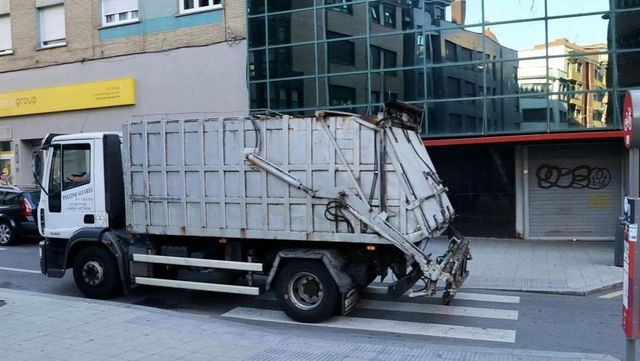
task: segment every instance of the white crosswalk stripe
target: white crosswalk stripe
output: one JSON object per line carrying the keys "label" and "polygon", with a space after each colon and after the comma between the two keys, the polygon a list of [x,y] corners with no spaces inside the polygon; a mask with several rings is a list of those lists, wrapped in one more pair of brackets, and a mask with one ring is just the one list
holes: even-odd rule
{"label": "white crosswalk stripe", "polygon": [[[459,316],[513,320],[518,320],[518,311],[510,310],[486,308],[451,306],[419,303],[399,302],[371,300],[363,299],[358,303],[357,308],[364,309],[392,311],[421,313],[428,314],[439,314],[453,316]],[[257,297],[258,300],[273,301],[277,300],[274,293],[268,292]]]}
{"label": "white crosswalk stripe", "polygon": [[15,272],[30,273],[36,274],[40,274],[41,272],[42,271],[34,270],[22,269],[16,268],[4,267],[0,267],[0,270]]}
{"label": "white crosswalk stripe", "polygon": [[[426,336],[499,342],[510,343],[515,343],[516,334],[515,330],[510,330],[474,327],[441,324],[400,321],[381,319],[337,316],[321,323],[305,324],[309,326],[357,330],[362,330]],[[280,311],[241,307],[237,307],[222,315],[221,317],[292,324],[298,323],[287,317],[284,312]]]}
{"label": "white crosswalk stripe", "polygon": [[[480,319],[501,321],[500,325],[518,320],[519,314],[517,310],[476,307],[476,303],[495,303],[516,304],[520,302],[520,297],[474,293],[458,293],[455,298],[476,302],[470,304],[475,307],[453,305],[447,306],[436,304],[432,301],[409,300],[405,297],[398,300],[381,300],[379,296],[374,299],[366,298],[367,294],[386,294],[386,288],[369,286],[364,292],[361,299],[356,308],[360,310],[370,310],[366,317],[355,317],[364,314],[360,312],[346,316],[336,316],[326,321],[308,326],[342,329],[387,332],[403,334],[486,341],[514,343],[516,338],[516,330],[482,327],[481,321],[472,321],[474,325],[468,326],[463,325],[466,319],[475,318]],[[249,307],[237,307],[221,316],[229,318],[292,324],[298,324],[281,311]],[[416,322],[414,317],[407,318],[413,321],[401,321],[392,319],[403,314],[421,314],[439,316],[437,323],[425,322]],[[263,301],[276,301],[276,295],[272,292],[268,292],[254,298]],[[384,314],[381,318],[370,317],[369,314],[375,315]],[[422,316],[424,320],[429,320],[429,316]],[[454,324],[449,325],[448,319]]]}
{"label": "white crosswalk stripe", "polygon": [[[455,299],[463,300],[476,301],[488,302],[505,303],[509,303],[516,304],[520,302],[520,297],[516,296],[512,296],[496,295],[488,294],[472,293],[460,292],[456,294]],[[387,294],[387,288],[379,286],[368,286],[364,291],[364,293],[377,294]],[[441,293],[439,293],[433,297],[441,297]]]}
{"label": "white crosswalk stripe", "polygon": [[418,303],[398,302],[371,300],[362,300],[357,306],[358,308],[380,310],[434,314],[439,314],[453,316],[461,316],[510,320],[518,320],[518,311],[486,308],[451,306]]}
{"label": "white crosswalk stripe", "polygon": [[7,251],[7,248],[0,247],[0,251]]}

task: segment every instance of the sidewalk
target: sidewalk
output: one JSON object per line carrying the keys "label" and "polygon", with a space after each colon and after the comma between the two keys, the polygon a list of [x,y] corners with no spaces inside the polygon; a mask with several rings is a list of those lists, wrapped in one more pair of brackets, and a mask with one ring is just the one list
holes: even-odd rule
{"label": "sidewalk", "polygon": [[329,361],[388,360],[439,360],[494,361],[511,360],[526,361],[559,360],[616,360],[610,356],[590,354],[549,352],[494,348],[444,346],[409,338],[405,339],[352,334],[344,332],[326,332],[289,325],[285,327],[254,325],[133,305],[61,296],[46,295],[0,288],[0,353],[2,360],[12,361],[31,360],[80,360],[84,361],[97,360],[121,361],[126,360],[219,360],[223,361],[242,360],[325,360]]}
{"label": "sidewalk", "polygon": [[[613,242],[532,241],[504,239],[470,238],[470,245],[473,259],[469,264],[470,274],[462,288],[473,288],[583,295],[598,291],[620,287],[623,279],[623,269],[613,265]],[[429,245],[429,251],[444,249],[447,241],[443,239],[433,239]]]}

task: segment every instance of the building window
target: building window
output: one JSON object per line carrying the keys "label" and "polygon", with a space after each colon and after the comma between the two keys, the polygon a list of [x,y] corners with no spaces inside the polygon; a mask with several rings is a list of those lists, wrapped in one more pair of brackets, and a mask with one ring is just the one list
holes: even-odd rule
{"label": "building window", "polygon": [[446,61],[450,62],[454,62],[457,60],[456,51],[456,44],[448,40],[445,40],[445,57]]}
{"label": "building window", "polygon": [[[377,46],[371,45],[371,68],[375,70],[382,69],[391,69],[397,67],[397,53]],[[396,71],[392,71],[385,73],[388,75],[396,75]]]}
{"label": "building window", "polygon": [[523,116],[523,122],[546,122],[547,120],[547,109],[545,108],[533,108],[531,109],[524,109],[522,110]]}
{"label": "building window", "polygon": [[330,97],[330,106],[350,106],[356,103],[356,89],[352,87],[341,86],[337,85],[330,85],[329,89]]}
{"label": "building window", "polygon": [[396,27],[396,10],[395,6],[388,4],[383,4],[383,18],[384,22],[383,25],[387,27],[394,28]]}
{"label": "building window", "polygon": [[39,15],[40,45],[41,48],[52,47],[66,45],[65,20],[64,5],[56,5],[38,9]]}
{"label": "building window", "polygon": [[138,21],[139,15],[138,0],[102,0],[102,20],[103,26],[108,26],[113,25],[124,24]]}
{"label": "building window", "polygon": [[452,77],[447,77],[447,90],[446,92],[449,98],[457,98],[461,97],[461,93],[460,80],[456,78]]}
{"label": "building window", "polygon": [[180,8],[180,13],[186,13],[204,11],[222,8],[222,0],[179,0]]}
{"label": "building window", "polygon": [[0,55],[10,53],[12,52],[11,25],[10,20],[10,16],[0,16]]}
{"label": "building window", "polygon": [[349,3],[353,1],[351,0],[325,0],[325,4],[327,5],[338,4],[342,4],[344,5],[327,8],[330,10],[342,12],[346,14],[353,15],[353,6],[347,3]]}
{"label": "building window", "polygon": [[[355,42],[348,40],[342,41],[333,41],[327,43],[328,55],[328,59],[330,63],[352,66],[355,66]],[[333,32],[327,32],[327,39],[334,39],[348,36],[346,35]]]}

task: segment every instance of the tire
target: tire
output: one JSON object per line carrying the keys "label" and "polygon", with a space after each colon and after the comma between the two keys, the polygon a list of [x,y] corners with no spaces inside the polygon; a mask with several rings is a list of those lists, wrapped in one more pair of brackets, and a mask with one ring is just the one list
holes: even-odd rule
{"label": "tire", "polygon": [[115,259],[111,252],[102,247],[91,246],[80,251],[75,258],[73,266],[73,272],[74,280],[77,286],[84,295],[89,298],[100,299],[107,299],[116,297],[122,293],[122,287],[118,267]]}
{"label": "tire", "polygon": [[315,323],[323,321],[331,317],[336,310],[339,298],[339,292],[336,283],[324,265],[316,261],[309,261],[296,260],[286,263],[280,271],[277,280],[276,290],[278,300],[284,312],[295,321],[307,323]]}
{"label": "tire", "polygon": [[0,246],[8,246],[14,243],[16,238],[16,236],[14,230],[9,223],[3,221],[1,222],[0,223]]}

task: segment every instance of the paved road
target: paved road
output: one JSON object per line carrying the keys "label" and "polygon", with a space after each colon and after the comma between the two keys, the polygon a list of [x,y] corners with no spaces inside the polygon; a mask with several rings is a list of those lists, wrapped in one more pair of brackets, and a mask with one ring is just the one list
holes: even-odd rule
{"label": "paved road", "polygon": [[[283,329],[299,328],[303,330],[313,330],[319,335],[338,335],[418,341],[435,344],[555,351],[607,354],[622,359],[624,355],[624,337],[620,329],[621,293],[615,291],[586,297],[471,290],[460,294],[449,307],[440,306],[439,299],[390,299],[378,288],[370,287],[356,310],[347,317],[336,317],[325,323],[314,325],[294,324],[279,310],[273,294],[269,293],[254,297],[141,287],[116,301],[169,309],[210,317],[266,326],[276,332]],[[34,242],[28,242],[11,247],[0,248],[0,287],[54,294],[81,297],[73,282],[70,271],[63,279],[49,279],[39,274],[38,251]]]}

